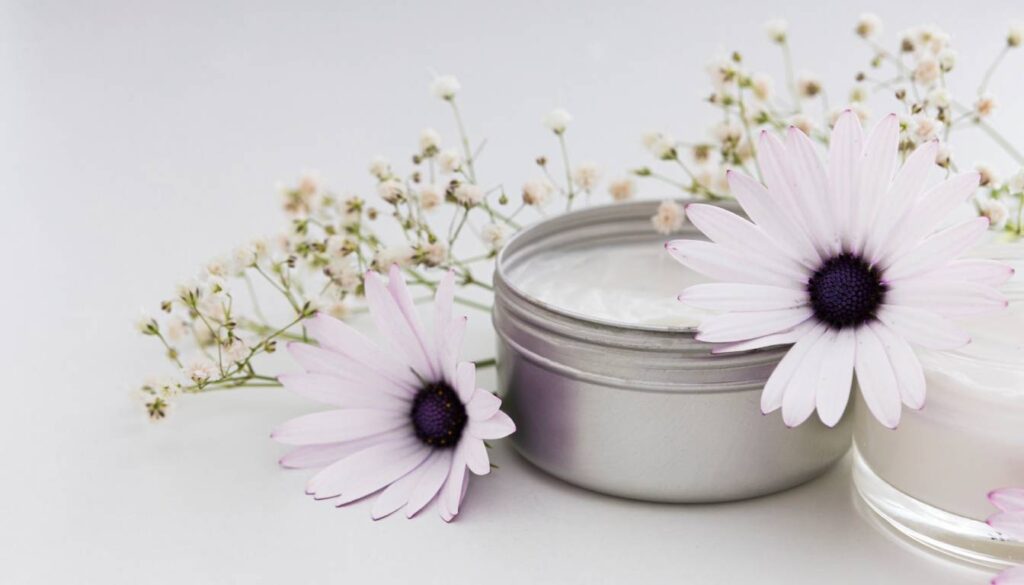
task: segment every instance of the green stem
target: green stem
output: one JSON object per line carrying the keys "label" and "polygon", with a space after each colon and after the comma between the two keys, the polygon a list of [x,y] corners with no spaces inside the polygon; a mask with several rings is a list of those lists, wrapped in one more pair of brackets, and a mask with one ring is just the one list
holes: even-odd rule
{"label": "green stem", "polygon": [[556,132],[560,146],[563,163],[566,175],[567,187],[567,206],[566,211],[571,211],[573,200],[575,196],[575,191],[572,179],[572,171],[563,130],[563,132]]}
{"label": "green stem", "polygon": [[453,113],[461,140],[468,172],[471,181],[475,183],[476,179],[473,154],[471,150],[467,134],[458,108],[454,98],[448,100],[451,105]]}

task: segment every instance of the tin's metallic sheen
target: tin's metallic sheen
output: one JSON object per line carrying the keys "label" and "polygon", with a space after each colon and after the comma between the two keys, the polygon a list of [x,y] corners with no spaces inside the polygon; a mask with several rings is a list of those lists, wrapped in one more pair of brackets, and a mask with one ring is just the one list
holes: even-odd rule
{"label": "tin's metallic sheen", "polygon": [[[659,248],[665,239],[653,232],[650,221],[658,202],[647,201],[592,208],[559,216],[522,231],[505,246],[497,262],[493,318],[498,340],[498,374],[506,409],[518,424],[512,442],[524,457],[542,469],[570,483],[617,496],[663,502],[719,502],[759,496],[795,486],[822,473],[847,451],[851,443],[847,417],[831,430],[814,418],[796,428],[787,429],[778,413],[766,416],[760,413],[760,393],[767,378],[786,350],[781,348],[712,355],[709,346],[694,340],[694,330],[614,324],[554,307],[523,293],[508,276],[517,266],[526,265],[537,251],[600,244],[649,241]],[[699,233],[689,225],[673,237],[700,238]]]}

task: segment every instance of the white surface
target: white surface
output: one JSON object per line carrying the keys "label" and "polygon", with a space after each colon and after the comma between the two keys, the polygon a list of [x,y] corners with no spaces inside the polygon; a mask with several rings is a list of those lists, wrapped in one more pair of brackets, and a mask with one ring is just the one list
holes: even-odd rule
{"label": "white surface", "polygon": [[[155,346],[134,334],[129,324],[139,305],[156,302],[211,255],[279,226],[272,184],[317,167],[335,187],[368,190],[367,159],[378,151],[405,160],[420,127],[429,124],[452,136],[446,110],[425,92],[431,68],[461,76],[466,118],[475,136],[491,137],[480,171],[514,185],[534,175],[532,157],[555,146],[538,120],[551,106],[564,105],[577,119],[570,131],[575,156],[620,168],[646,161],[636,136],[652,127],[695,136],[714,118],[698,101],[707,90],[702,67],[713,52],[739,46],[758,66],[778,72],[778,57],[762,40],[761,21],[781,13],[791,18],[798,60],[844,92],[847,72],[869,57],[848,31],[862,7],[808,0],[786,7],[774,3],[578,2],[571,6],[537,2],[432,2],[400,7],[390,3],[160,2],[3,2],[0,18],[0,241],[4,249],[2,365],[0,520],[0,583],[521,583],[793,583],[983,583],[987,577],[898,545],[856,511],[845,464],[821,480],[782,495],[731,505],[688,507],[630,503],[577,490],[533,471],[503,447],[496,452],[497,474],[473,483],[464,512],[453,526],[431,518],[371,522],[364,508],[337,510],[302,495],[305,472],[282,472],[274,463],[283,450],[266,437],[272,425],[310,406],[275,390],[203,396],[182,401],[165,425],[142,422],[129,390],[163,365]],[[963,65],[987,63],[1016,4],[942,1],[891,6],[883,15],[889,31],[933,19],[956,35]],[[470,357],[485,357],[489,343],[486,318],[474,315]],[[998,120],[1020,135],[1022,115],[1007,107]],[[1006,74],[991,87],[1007,103],[1013,96]]]}

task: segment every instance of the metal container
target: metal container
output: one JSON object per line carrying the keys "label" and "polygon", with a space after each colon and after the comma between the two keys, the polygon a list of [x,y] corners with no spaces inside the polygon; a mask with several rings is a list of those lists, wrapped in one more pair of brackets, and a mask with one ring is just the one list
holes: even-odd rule
{"label": "metal container", "polygon": [[[653,253],[664,253],[662,245],[667,238],[652,231],[650,219],[659,203],[643,201],[585,209],[546,220],[520,232],[505,246],[497,261],[493,321],[497,333],[498,375],[506,409],[518,425],[512,444],[526,459],[552,475],[585,488],[621,497],[664,502],[717,502],[749,498],[793,487],[822,473],[847,451],[851,443],[848,416],[831,430],[814,418],[794,429],[786,428],[778,414],[762,415],[759,406],[762,386],[786,350],[781,347],[712,356],[709,345],[696,341],[694,329],[626,325],[588,317],[543,302],[523,292],[508,276],[515,268],[527,265],[539,251],[650,241]],[[672,238],[702,238],[690,224]]]}

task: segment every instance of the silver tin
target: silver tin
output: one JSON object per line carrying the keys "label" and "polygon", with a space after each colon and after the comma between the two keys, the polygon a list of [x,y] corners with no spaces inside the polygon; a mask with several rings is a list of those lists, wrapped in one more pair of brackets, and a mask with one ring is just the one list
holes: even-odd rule
{"label": "silver tin", "polygon": [[[846,452],[851,443],[848,416],[831,430],[814,418],[794,429],[787,428],[777,413],[766,416],[759,411],[760,393],[768,376],[785,352],[782,347],[713,356],[708,345],[695,340],[693,329],[619,325],[556,308],[526,294],[509,281],[508,273],[542,250],[622,242],[649,242],[659,248],[666,239],[652,231],[650,220],[659,202],[644,201],[585,209],[546,220],[520,232],[504,248],[497,261],[493,321],[497,333],[498,375],[506,409],[518,424],[512,444],[527,460],[556,477],[592,490],[623,497],[662,502],[720,502],[763,495],[792,487],[819,475]],[[673,238],[701,238],[689,224]]]}

